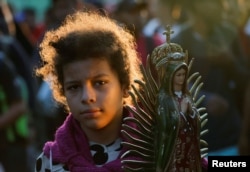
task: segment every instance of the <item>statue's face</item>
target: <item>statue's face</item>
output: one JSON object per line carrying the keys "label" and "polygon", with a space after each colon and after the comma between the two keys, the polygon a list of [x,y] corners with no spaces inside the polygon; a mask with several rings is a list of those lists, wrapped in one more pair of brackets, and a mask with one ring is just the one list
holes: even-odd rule
{"label": "statue's face", "polygon": [[178,70],[177,70],[174,75],[173,78],[173,87],[175,91],[181,91],[178,89],[182,89],[182,88],[185,82],[186,74],[186,70],[182,68]]}

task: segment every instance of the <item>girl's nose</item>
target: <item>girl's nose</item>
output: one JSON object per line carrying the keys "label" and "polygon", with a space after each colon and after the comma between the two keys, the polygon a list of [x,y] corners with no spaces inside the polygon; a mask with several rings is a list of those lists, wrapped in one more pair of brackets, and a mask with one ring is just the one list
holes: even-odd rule
{"label": "girl's nose", "polygon": [[86,84],[82,90],[82,94],[81,99],[82,103],[88,103],[86,104],[91,103],[92,103],[96,101],[96,96],[95,89],[89,84],[87,84],[87,86]]}

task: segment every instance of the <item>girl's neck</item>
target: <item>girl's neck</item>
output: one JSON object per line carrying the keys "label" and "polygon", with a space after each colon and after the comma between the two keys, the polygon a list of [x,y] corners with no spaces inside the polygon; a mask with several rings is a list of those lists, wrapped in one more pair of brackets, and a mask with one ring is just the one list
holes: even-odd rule
{"label": "girl's neck", "polygon": [[108,126],[104,128],[100,129],[92,130],[94,129],[83,129],[89,141],[91,141],[97,143],[106,145],[109,144],[114,141],[118,138],[119,138],[121,127],[121,122],[116,122],[112,127]]}
{"label": "girl's neck", "polygon": [[119,138],[119,133],[111,132],[99,131],[95,131],[97,132],[92,132],[86,133],[87,136],[89,141],[91,141],[97,143],[106,145],[109,144],[114,141],[118,138]]}

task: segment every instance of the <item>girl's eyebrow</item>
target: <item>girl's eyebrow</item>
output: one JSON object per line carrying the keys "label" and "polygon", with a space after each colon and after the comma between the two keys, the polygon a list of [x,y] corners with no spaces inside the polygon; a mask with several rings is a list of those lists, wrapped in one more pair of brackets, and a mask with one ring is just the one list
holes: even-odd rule
{"label": "girl's eyebrow", "polygon": [[66,81],[65,80],[64,85],[67,85],[68,83],[68,85],[77,83],[79,81],[73,80],[71,81]]}
{"label": "girl's eyebrow", "polygon": [[[86,79],[98,79],[103,77],[107,77],[110,75],[105,73],[101,73],[93,76],[91,76]],[[66,81],[65,80],[64,84],[73,84],[79,82],[79,79],[74,79]]]}
{"label": "girl's eyebrow", "polygon": [[101,73],[96,75],[92,76],[94,77],[89,77],[95,79],[103,77],[106,77],[110,75],[105,73]]}

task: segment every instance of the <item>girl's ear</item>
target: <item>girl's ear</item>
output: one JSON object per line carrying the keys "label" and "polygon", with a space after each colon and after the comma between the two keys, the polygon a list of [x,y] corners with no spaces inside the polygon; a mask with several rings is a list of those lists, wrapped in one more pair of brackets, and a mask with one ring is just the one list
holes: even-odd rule
{"label": "girl's ear", "polygon": [[124,98],[128,98],[129,96],[128,89],[124,89],[123,92],[123,96]]}

